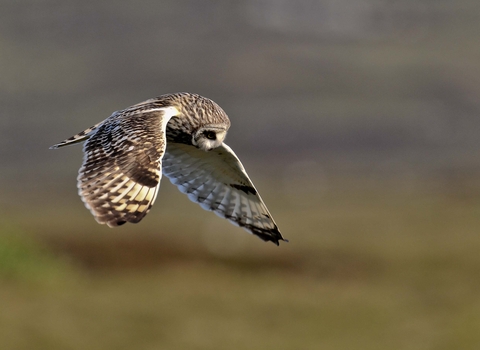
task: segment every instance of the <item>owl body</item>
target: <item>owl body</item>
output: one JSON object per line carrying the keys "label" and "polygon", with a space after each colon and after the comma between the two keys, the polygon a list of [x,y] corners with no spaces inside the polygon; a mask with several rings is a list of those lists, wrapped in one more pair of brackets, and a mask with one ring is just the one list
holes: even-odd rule
{"label": "owl body", "polygon": [[148,213],[156,198],[161,178],[163,174],[193,201],[199,203],[204,209],[209,210],[267,241],[272,241],[278,245],[279,240],[284,240],[264,203],[234,152],[223,142],[230,127],[230,121],[223,109],[210,99],[192,93],[175,93],[153,98],[114,113],[107,119],[51,147],[56,148],[84,141],[84,160],[79,172],[77,184],[81,198],[98,222],[113,227],[129,222],[138,223]]}

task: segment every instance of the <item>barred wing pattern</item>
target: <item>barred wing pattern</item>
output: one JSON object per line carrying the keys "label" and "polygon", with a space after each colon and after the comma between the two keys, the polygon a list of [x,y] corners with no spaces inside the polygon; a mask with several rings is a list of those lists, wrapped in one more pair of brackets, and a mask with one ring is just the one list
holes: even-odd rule
{"label": "barred wing pattern", "polygon": [[169,142],[163,160],[162,171],[180,191],[187,194],[189,199],[200,204],[203,209],[209,210],[254,234],[266,241],[271,241],[278,245],[282,237],[275,222],[247,174],[243,166],[231,148],[224,143],[220,146],[208,152],[203,151],[185,144]]}
{"label": "barred wing pattern", "polygon": [[118,112],[107,119],[94,131],[84,145],[84,160],[77,179],[79,193],[86,206],[92,213],[98,222],[112,227],[121,225],[127,222],[137,223],[146,215],[155,201],[161,177],[161,161],[166,145],[165,129],[170,116],[167,109],[159,108],[155,110],[128,113]]}

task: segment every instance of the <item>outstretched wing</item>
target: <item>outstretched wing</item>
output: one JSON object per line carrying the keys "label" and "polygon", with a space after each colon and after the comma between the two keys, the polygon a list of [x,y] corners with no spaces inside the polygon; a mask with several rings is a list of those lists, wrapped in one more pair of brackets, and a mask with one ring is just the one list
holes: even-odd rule
{"label": "outstretched wing", "polygon": [[90,136],[84,146],[84,160],[77,179],[79,193],[86,206],[92,213],[98,222],[112,227],[121,225],[127,222],[137,223],[146,215],[155,201],[161,177],[161,163],[166,147],[165,129],[168,121],[173,115],[172,110],[168,108],[158,108],[147,110],[126,110],[115,113],[101,124]]}
{"label": "outstretched wing", "polygon": [[266,206],[248,176],[243,166],[231,148],[225,144],[208,152],[196,148],[185,144],[169,142],[163,160],[162,171],[181,192],[186,193],[191,200],[200,204],[204,209],[213,211],[218,215],[227,219],[239,226],[267,241],[271,241],[278,245],[280,240],[284,240]]}

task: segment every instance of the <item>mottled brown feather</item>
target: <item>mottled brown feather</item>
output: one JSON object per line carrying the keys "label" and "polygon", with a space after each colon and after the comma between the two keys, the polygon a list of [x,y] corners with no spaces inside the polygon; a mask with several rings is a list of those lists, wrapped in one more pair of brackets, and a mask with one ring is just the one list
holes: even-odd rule
{"label": "mottled brown feather", "polygon": [[84,145],[84,162],[79,171],[78,182],[79,193],[85,203],[99,223],[105,223],[112,227],[120,225],[126,222],[139,222],[149,211],[155,199],[160,181],[161,175],[161,161],[166,145],[165,135],[161,127],[163,123],[164,113],[159,110],[155,111],[128,114],[120,112],[111,116],[91,135]]}

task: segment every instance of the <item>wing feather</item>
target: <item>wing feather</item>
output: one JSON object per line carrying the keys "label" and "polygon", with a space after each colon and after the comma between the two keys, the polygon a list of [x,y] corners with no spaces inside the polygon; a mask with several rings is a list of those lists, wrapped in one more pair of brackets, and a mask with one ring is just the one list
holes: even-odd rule
{"label": "wing feather", "polygon": [[89,137],[84,146],[84,160],[78,176],[78,185],[79,193],[86,206],[92,213],[98,222],[112,227],[121,225],[127,222],[139,222],[149,211],[155,200],[162,175],[161,170],[161,164],[166,145],[165,131],[167,122],[174,114],[170,108],[157,108],[150,110],[141,109],[137,112],[128,109],[115,113],[89,133]]}
{"label": "wing feather", "polygon": [[266,241],[272,241],[278,245],[279,240],[284,240],[275,222],[247,174],[243,166],[231,148],[224,144],[210,152],[206,152],[190,145],[179,143],[169,142],[163,160],[162,171],[181,192],[186,193],[191,200],[200,204],[202,208],[209,210],[254,234]]}

